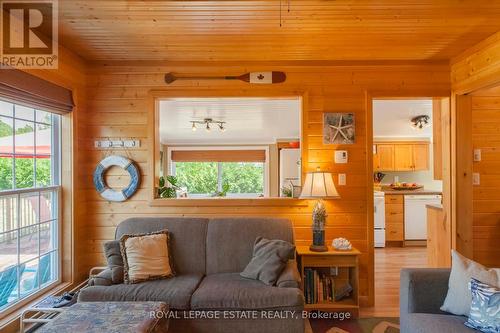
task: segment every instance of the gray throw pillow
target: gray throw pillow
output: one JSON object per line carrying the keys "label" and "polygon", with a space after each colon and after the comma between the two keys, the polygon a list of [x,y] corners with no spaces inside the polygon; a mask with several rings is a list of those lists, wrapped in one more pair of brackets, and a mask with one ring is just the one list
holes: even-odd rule
{"label": "gray throw pillow", "polygon": [[107,269],[101,272],[100,273],[89,278],[88,285],[91,286],[108,286],[112,285],[112,282],[111,277],[112,273],[110,268],[107,268]]}
{"label": "gray throw pillow", "polygon": [[114,240],[105,243],[103,247],[104,247],[104,251],[108,266],[111,271],[111,279],[113,284],[120,284],[124,282],[124,264],[122,256],[120,249],[120,240]]}
{"label": "gray throw pillow", "polygon": [[469,316],[472,300],[472,295],[468,285],[472,278],[476,279],[491,286],[500,287],[500,268],[491,268],[489,269],[480,264],[461,255],[456,251],[452,249],[452,266],[449,281],[449,288],[444,303],[440,309],[447,312],[457,315],[465,316]]}
{"label": "gray throw pillow", "polygon": [[268,285],[274,286],[281,273],[285,267],[289,259],[293,259],[295,252],[295,246],[288,242],[281,240],[269,240],[261,237],[257,237],[254,244],[253,255],[252,259],[240,275],[243,277],[256,280],[259,280]]}

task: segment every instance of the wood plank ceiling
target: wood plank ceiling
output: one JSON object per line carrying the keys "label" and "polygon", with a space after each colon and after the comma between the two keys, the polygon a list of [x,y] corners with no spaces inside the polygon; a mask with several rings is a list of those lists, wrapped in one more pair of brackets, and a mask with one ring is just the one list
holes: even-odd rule
{"label": "wood plank ceiling", "polygon": [[168,60],[172,61],[313,60],[441,60],[448,59],[500,30],[500,1],[468,0],[292,0],[280,0],[242,1],[181,1],[145,0],[141,1],[111,0],[60,0],[61,42],[88,60]]}

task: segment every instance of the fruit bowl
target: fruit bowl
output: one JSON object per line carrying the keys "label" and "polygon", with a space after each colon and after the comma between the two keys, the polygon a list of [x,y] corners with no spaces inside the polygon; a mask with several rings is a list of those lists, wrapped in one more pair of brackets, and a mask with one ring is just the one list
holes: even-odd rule
{"label": "fruit bowl", "polygon": [[423,188],[423,185],[420,185],[416,183],[396,183],[390,185],[390,188],[394,190],[414,190],[418,189]]}

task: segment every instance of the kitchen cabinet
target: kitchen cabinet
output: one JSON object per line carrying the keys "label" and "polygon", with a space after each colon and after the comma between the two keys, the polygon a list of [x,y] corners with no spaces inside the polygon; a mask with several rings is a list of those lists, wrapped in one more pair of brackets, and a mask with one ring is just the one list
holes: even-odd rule
{"label": "kitchen cabinet", "polygon": [[413,171],[413,146],[409,144],[396,144],[394,149],[395,167],[395,171]]}
{"label": "kitchen cabinet", "polygon": [[418,171],[429,170],[429,142],[403,142],[393,142],[375,143],[373,162],[374,171]]}
{"label": "kitchen cabinet", "polygon": [[385,171],[394,169],[394,145],[387,144],[377,144],[376,147],[376,152],[373,159],[374,161],[374,171]]}
{"label": "kitchen cabinet", "polygon": [[413,146],[412,144],[413,154],[413,170],[416,171],[429,170],[429,144],[414,144]]}
{"label": "kitchen cabinet", "polygon": [[427,249],[428,267],[447,268],[451,267],[451,227],[449,219],[446,219],[442,205],[427,205]]}
{"label": "kitchen cabinet", "polygon": [[386,241],[395,241],[404,242],[404,203],[402,195],[391,195],[385,194],[385,213],[386,219],[385,223]]}

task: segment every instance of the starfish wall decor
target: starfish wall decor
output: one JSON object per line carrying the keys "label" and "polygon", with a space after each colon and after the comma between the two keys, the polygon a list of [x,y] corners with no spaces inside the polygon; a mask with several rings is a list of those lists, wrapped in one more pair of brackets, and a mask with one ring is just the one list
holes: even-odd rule
{"label": "starfish wall decor", "polygon": [[323,138],[324,144],[353,144],[355,139],[355,134],[354,113],[324,113],[323,134]]}

